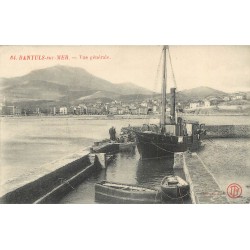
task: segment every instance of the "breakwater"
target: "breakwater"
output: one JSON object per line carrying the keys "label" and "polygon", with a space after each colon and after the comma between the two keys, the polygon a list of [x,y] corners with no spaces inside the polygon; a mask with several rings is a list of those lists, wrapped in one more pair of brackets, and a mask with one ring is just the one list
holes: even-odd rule
{"label": "breakwater", "polygon": [[[68,179],[80,172],[91,164],[87,154],[74,154],[64,159],[51,163],[53,165],[59,166],[53,171],[41,177],[14,190],[7,193],[0,198],[0,203],[17,204],[33,203],[37,200],[48,193],[52,190],[59,186],[63,183],[67,183]],[[57,193],[59,199],[62,194],[68,189],[73,189],[70,185],[65,185],[65,190],[60,193],[61,194]],[[46,164],[48,168],[54,168],[54,166],[49,166],[51,164]],[[54,201],[53,199],[49,200],[54,203],[56,200],[54,196]]]}
{"label": "breakwater", "polygon": [[[250,138],[250,125],[205,125],[206,134],[204,137],[204,139],[209,138]],[[135,127],[131,128],[137,130],[141,128],[138,126],[137,126],[133,126]]]}
{"label": "breakwater", "polygon": [[250,125],[206,125],[205,128],[207,132],[205,138],[250,138]]}
{"label": "breakwater", "polygon": [[[85,151],[80,152],[70,155],[60,160],[47,164],[47,168],[55,169],[55,170],[37,179],[18,188],[7,193],[0,198],[0,203],[15,204],[45,203],[57,203],[65,194],[69,192],[81,183],[92,174],[102,168],[103,164],[97,156],[90,157],[89,152]],[[120,147],[115,144],[110,144],[106,143],[108,144],[98,146],[96,149],[96,153],[104,153],[104,154],[116,151]]]}
{"label": "breakwater", "polygon": [[81,151],[54,162],[47,164],[46,167],[55,170],[37,179],[3,195],[0,199],[0,203],[14,204],[47,203],[56,203],[69,192],[71,191],[95,172],[106,166],[112,158],[109,154],[108,158],[105,153],[110,154],[119,151],[119,144],[115,143],[106,143],[91,148],[92,154],[87,151]]}

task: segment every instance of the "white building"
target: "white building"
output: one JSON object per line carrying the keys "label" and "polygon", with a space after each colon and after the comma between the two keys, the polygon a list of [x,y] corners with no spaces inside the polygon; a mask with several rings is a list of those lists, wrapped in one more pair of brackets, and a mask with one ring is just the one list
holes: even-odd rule
{"label": "white building", "polygon": [[211,105],[209,100],[204,100],[204,107],[210,107]]}
{"label": "white building", "polygon": [[235,100],[241,100],[246,99],[246,95],[241,93],[236,93],[230,97],[232,98],[230,99]]}
{"label": "white building", "polygon": [[153,107],[153,111],[154,113],[157,112],[157,106],[155,104]]}
{"label": "white building", "polygon": [[200,107],[200,103],[198,102],[193,102],[195,103],[190,103],[190,109],[194,109]]}
{"label": "white building", "polygon": [[60,107],[60,111],[59,111],[61,115],[67,115],[67,107]]}
{"label": "white building", "polygon": [[236,95],[236,100],[242,100],[244,98],[243,95],[239,94]]}
{"label": "white building", "polygon": [[230,101],[230,97],[228,96],[224,96],[223,99],[225,101]]}
{"label": "white building", "polygon": [[148,107],[147,102],[142,102],[140,105],[143,107],[147,107],[147,105]]}

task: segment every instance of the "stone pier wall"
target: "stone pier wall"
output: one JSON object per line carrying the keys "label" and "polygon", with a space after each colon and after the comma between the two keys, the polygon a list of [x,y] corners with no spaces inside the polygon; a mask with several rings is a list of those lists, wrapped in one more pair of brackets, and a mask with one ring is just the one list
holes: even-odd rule
{"label": "stone pier wall", "polygon": [[14,190],[9,192],[0,198],[0,203],[15,204],[27,204],[34,203],[36,200],[45,195],[58,186],[65,182],[65,181],[81,171],[89,165],[91,165],[87,154],[82,156],[75,159],[73,157],[72,160],[64,165],[64,160],[59,160],[58,163],[59,165],[61,162],[61,166],[57,169],[37,179],[18,188]]}
{"label": "stone pier wall", "polygon": [[[0,203],[13,204],[47,203],[55,203],[87,178],[93,173],[103,167],[98,158],[91,162],[89,155],[89,150],[82,150],[64,158],[44,165],[43,168],[43,173],[34,177],[27,183],[20,183],[16,189],[7,191],[0,199]],[[104,153],[111,154],[119,150],[119,145],[107,143],[90,149],[96,153]]]}
{"label": "stone pier wall", "polygon": [[250,125],[206,125],[205,128],[207,132],[205,138],[250,138]]}
{"label": "stone pier wall", "polygon": [[197,153],[187,153],[187,152],[183,154],[183,168],[186,178],[186,179],[190,186],[190,193],[191,199],[193,204],[225,204],[229,203],[227,199],[226,195],[220,188],[217,182],[212,173],[211,173]]}

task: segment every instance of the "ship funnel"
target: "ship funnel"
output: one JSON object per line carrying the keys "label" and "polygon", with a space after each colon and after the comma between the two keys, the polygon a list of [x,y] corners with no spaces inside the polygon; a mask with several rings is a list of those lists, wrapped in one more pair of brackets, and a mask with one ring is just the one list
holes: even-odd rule
{"label": "ship funnel", "polygon": [[176,122],[176,112],[175,108],[176,110],[175,104],[176,94],[175,90],[176,92],[176,88],[171,88],[170,91],[170,108],[171,124],[175,124]]}

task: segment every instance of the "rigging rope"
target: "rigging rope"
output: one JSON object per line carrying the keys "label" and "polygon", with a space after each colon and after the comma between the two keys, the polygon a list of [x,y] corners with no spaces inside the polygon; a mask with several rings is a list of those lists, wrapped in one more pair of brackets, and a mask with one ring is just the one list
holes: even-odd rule
{"label": "rigging rope", "polygon": [[157,68],[155,79],[154,89],[156,90],[156,88],[158,80],[160,68],[160,66],[162,59],[163,54],[163,50],[162,49],[162,53],[161,53]]}
{"label": "rigging rope", "polygon": [[170,151],[163,148],[159,146],[152,142],[152,144],[162,150],[170,153],[174,153],[174,151]]}
{"label": "rigging rope", "polygon": [[76,189],[69,183],[69,181],[63,178],[58,178],[61,182],[61,184],[65,184],[65,183],[69,185],[72,189]]}
{"label": "rigging rope", "polygon": [[170,53],[170,49],[168,46],[168,52],[169,58],[171,69],[173,79],[174,85],[174,86],[176,89],[177,92],[177,87],[176,80],[173,68],[171,54]]}
{"label": "rigging rope", "polygon": [[[156,147],[157,147],[162,150],[170,153],[176,153],[174,151],[170,151],[163,148],[159,146],[152,141],[153,142],[142,142],[140,143],[147,144],[151,144],[155,146]],[[140,135],[141,136],[145,138],[148,138],[146,136]],[[161,143],[164,144],[171,145],[169,143]],[[137,133],[138,134],[135,130],[134,133],[135,131],[135,135]],[[174,143],[173,145],[175,145]]]}

